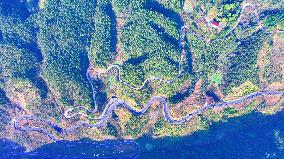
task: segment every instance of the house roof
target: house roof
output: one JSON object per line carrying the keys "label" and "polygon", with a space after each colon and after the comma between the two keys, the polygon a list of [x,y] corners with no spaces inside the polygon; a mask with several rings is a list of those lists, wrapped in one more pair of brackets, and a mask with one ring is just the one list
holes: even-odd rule
{"label": "house roof", "polygon": [[213,21],[212,24],[216,26],[219,26],[219,22],[215,21]]}

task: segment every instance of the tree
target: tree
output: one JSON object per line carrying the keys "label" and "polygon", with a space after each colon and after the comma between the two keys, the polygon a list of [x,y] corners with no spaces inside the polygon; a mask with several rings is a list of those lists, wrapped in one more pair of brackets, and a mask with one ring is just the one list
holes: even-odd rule
{"label": "tree", "polygon": [[91,104],[91,90],[90,86],[87,82],[86,75],[88,64],[88,59],[87,54],[89,50],[86,46],[90,45],[92,35],[94,32],[94,23],[93,19],[95,11],[95,1],[85,1],[75,2],[67,0],[60,1],[54,0],[47,1],[43,10],[37,15],[36,20],[37,27],[39,28],[38,37],[38,43],[44,57],[44,62],[42,66],[42,74],[52,92],[60,104],[72,105],[87,104]]}
{"label": "tree", "polygon": [[28,78],[31,73],[36,70],[39,65],[39,62],[34,54],[24,49],[21,49],[16,47],[12,45],[2,44],[0,44],[0,53],[1,51],[0,58],[0,65],[2,68],[3,74],[4,76],[13,77],[17,77]]}

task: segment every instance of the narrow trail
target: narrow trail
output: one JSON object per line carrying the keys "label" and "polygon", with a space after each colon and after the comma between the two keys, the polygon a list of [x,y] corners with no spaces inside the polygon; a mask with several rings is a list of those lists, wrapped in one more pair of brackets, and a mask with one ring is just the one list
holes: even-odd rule
{"label": "narrow trail", "polygon": [[[235,25],[232,26],[230,30],[226,33],[224,37],[215,39],[213,39],[211,43],[213,42],[217,42],[225,40],[238,26],[241,22],[242,18],[246,12],[245,11],[246,8],[252,7],[253,11],[252,10],[252,14],[253,12],[257,20],[258,26],[258,30],[260,30],[266,33],[267,34],[282,33],[284,32],[283,30],[267,31],[267,28],[263,27],[261,24],[261,19],[259,14],[260,14],[258,9],[256,5],[249,3],[244,3],[242,6],[240,13],[240,15],[237,20],[235,24]],[[197,34],[196,36],[198,36]]]}
{"label": "narrow trail", "polygon": [[254,5],[250,3],[244,3],[241,10],[240,15],[236,23],[229,31],[225,36],[226,38],[234,29],[235,31],[235,29],[239,24],[241,20],[244,13],[244,10],[248,7],[254,7]]}

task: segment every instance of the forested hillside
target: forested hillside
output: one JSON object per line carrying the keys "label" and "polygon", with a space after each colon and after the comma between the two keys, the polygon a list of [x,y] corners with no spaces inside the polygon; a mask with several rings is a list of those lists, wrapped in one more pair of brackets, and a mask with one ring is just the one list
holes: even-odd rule
{"label": "forested hillside", "polygon": [[[184,124],[172,124],[162,116],[170,115],[175,119],[180,119],[197,110],[202,110],[207,105],[232,101],[257,91],[278,91],[284,89],[283,52],[284,40],[283,6],[278,2],[269,1],[265,2],[251,2],[224,0],[215,1],[175,0],[34,0],[27,1],[12,0],[0,0],[0,126],[1,130],[0,137],[14,129],[2,114],[8,114],[9,120],[14,119],[22,115],[34,115],[45,121],[57,122],[61,127],[68,127],[83,120],[89,123],[96,123],[101,120],[94,118],[102,114],[100,119],[104,119],[106,115],[110,115],[105,124],[90,130],[85,127],[76,130],[76,134],[61,134],[49,126],[42,126],[47,130],[63,138],[72,139],[87,137],[99,139],[120,138],[136,138],[148,133],[155,137],[187,135],[195,131],[205,129],[214,122],[241,115],[257,110],[269,114],[279,111],[283,100],[272,100],[268,98],[258,97],[246,103],[235,103],[226,108],[212,109],[196,115]],[[150,106],[143,116],[135,115],[135,110],[141,110],[153,98],[164,100],[151,101]],[[18,130],[11,138],[21,142],[21,134]],[[68,110],[80,112],[69,118],[65,116]],[[123,101],[121,105],[112,107],[116,101]],[[129,104],[133,110],[126,111]],[[168,107],[161,108],[166,102]],[[80,110],[72,110],[78,106]]]}

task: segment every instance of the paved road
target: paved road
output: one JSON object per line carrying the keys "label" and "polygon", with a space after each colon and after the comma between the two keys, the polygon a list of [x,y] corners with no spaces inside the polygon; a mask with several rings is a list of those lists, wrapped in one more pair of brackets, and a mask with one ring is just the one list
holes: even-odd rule
{"label": "paved road", "polygon": [[[145,114],[149,108],[154,102],[159,101],[162,107],[163,111],[163,115],[165,120],[172,124],[180,124],[184,123],[188,121],[197,114],[201,114],[208,109],[216,107],[226,107],[232,105],[241,103],[263,95],[279,95],[284,96],[284,92],[270,91],[262,92],[264,91],[259,91],[240,98],[235,100],[205,105],[201,108],[185,116],[180,119],[176,119],[170,115],[168,107],[168,103],[165,98],[160,96],[156,96],[149,100],[147,104],[140,110],[135,109],[124,101],[119,99],[112,99],[106,107],[96,123],[92,124],[85,121],[81,121],[78,123],[65,129],[61,128],[63,130],[62,133],[69,133],[73,131],[79,127],[85,126],[91,128],[97,127],[96,128],[104,126],[108,121],[111,117],[113,111],[120,107],[122,107],[126,109],[133,114],[137,116]],[[44,134],[50,137],[52,140],[57,141],[57,138],[43,128],[33,127],[21,127],[18,123],[22,120],[38,120],[32,116],[22,116],[14,120],[14,127],[19,130],[26,131],[36,131]],[[47,124],[53,128],[55,124],[49,121],[43,121],[39,120],[41,122]]]}
{"label": "paved road", "polygon": [[[77,123],[72,126],[65,128],[65,129],[50,121],[41,120],[29,115],[27,116],[21,116],[13,120],[12,122],[14,125],[15,129],[23,131],[35,131],[46,135],[53,140],[57,141],[58,139],[44,128],[36,127],[22,126],[18,123],[21,121],[36,121],[48,125],[53,129],[60,133],[69,133],[73,131],[79,127],[85,126],[91,128],[96,127],[100,127],[104,126],[111,117],[113,111],[120,107],[126,108],[130,112],[135,115],[144,115],[149,108],[154,102],[159,101],[162,107],[164,119],[172,124],[181,124],[188,121],[193,117],[198,114],[202,113],[208,109],[216,107],[226,107],[235,104],[241,103],[260,96],[267,95],[279,95],[284,96],[284,92],[273,91],[269,91],[263,92],[264,91],[259,91],[238,99],[230,101],[205,105],[201,108],[187,115],[180,119],[176,119],[170,115],[168,107],[168,102],[166,98],[160,96],[156,96],[150,99],[146,105],[140,110],[135,109],[125,101],[117,98],[110,100],[106,106],[104,110],[100,116],[92,119],[97,120],[97,123],[91,124],[85,121],[81,121]],[[117,69],[117,74],[119,82],[124,84],[135,90],[139,90],[143,88],[145,84],[153,80],[158,80],[167,84],[169,84],[173,82],[182,76],[182,66],[183,56],[181,52],[179,64],[179,69],[177,77],[170,80],[165,80],[161,77],[157,77],[146,79],[141,86],[134,86],[127,83],[121,79],[120,73],[121,71],[119,65],[113,65],[109,67],[106,71],[106,73],[113,69]],[[64,115],[67,118],[72,118],[78,115],[88,117],[88,114],[82,112],[72,113],[77,110],[82,110],[88,113],[92,113],[96,112],[98,107],[96,101],[96,92],[94,91],[94,87],[89,76],[89,71],[87,71],[87,78],[90,84],[93,91],[93,98],[95,105],[94,111],[90,110],[84,106],[79,106],[70,109],[65,112]],[[180,37],[183,37],[182,34],[187,32],[188,28],[187,26],[182,26],[180,30]],[[244,5],[242,11],[243,13],[244,8],[251,5]],[[182,40],[181,38],[180,44]]]}
{"label": "paved road", "polygon": [[[25,115],[23,116],[18,117],[20,118],[14,119],[13,118],[12,122],[14,126],[15,129],[23,131],[33,131],[41,133],[48,136],[51,139],[55,141],[59,140],[53,135],[45,129],[43,128],[37,127],[33,127],[27,126],[23,127],[18,123],[23,120],[30,121],[38,121],[42,123],[43,123],[45,122],[41,120],[36,118],[36,117],[29,115]],[[47,123],[50,123],[50,125],[54,125],[53,123],[48,121]]]}

